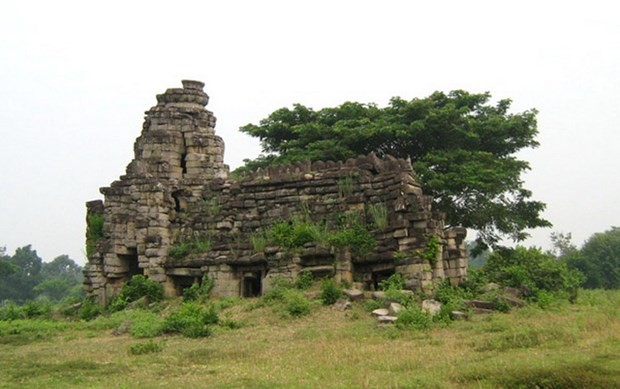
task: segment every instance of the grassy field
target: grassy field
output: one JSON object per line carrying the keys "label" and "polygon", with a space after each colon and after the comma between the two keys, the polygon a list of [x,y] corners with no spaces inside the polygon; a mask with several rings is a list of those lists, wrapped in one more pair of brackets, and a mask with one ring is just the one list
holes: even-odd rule
{"label": "grassy field", "polygon": [[256,299],[238,300],[220,311],[220,319],[237,326],[218,325],[211,337],[194,339],[177,336],[161,336],[150,339],[137,339],[127,334],[114,336],[111,331],[123,322],[122,316],[104,317],[88,322],[19,320],[0,322],[0,388],[239,388],[458,388],[462,387],[543,388],[620,388],[620,292],[584,291],[575,305],[567,304],[544,310],[529,306],[506,314],[480,315],[464,321],[422,332],[396,329],[391,325],[378,325],[359,302],[345,313],[315,303],[310,315],[300,318],[284,318],[269,306],[258,304]]}

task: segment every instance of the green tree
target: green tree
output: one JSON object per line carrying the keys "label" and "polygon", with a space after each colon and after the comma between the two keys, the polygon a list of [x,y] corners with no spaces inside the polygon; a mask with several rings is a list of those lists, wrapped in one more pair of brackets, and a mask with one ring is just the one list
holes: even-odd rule
{"label": "green tree", "polygon": [[0,301],[8,299],[20,303],[34,298],[36,295],[32,288],[41,281],[41,277],[42,259],[38,256],[36,250],[31,249],[31,244],[23,247],[16,249],[15,253],[8,261],[12,266],[15,271],[10,274],[0,277]]}
{"label": "green tree", "polygon": [[66,280],[74,284],[78,284],[82,282],[83,278],[82,271],[82,267],[77,264],[67,255],[60,255],[50,262],[44,262],[42,265],[41,273],[44,278],[58,277]]}
{"label": "green tree", "polygon": [[611,229],[601,233],[595,233],[587,240],[579,251],[574,252],[567,256],[566,260],[569,267],[579,270],[585,275],[586,279],[584,285],[585,288],[595,288],[616,289],[620,288],[620,227],[612,227]]}
{"label": "green tree", "polygon": [[577,247],[573,244],[572,239],[572,234],[570,233],[553,232],[550,237],[552,242],[553,248],[550,253],[559,259],[565,259],[570,256],[574,254],[578,251]]}
{"label": "green tree", "polygon": [[46,296],[51,299],[58,301],[70,295],[74,292],[75,287],[81,284],[83,280],[82,272],[82,268],[66,255],[60,255],[50,262],[43,262],[41,272],[41,282],[36,285],[33,289],[36,294]]}
{"label": "green tree", "polygon": [[308,160],[341,160],[373,152],[380,156],[388,155],[410,159],[425,192],[433,196],[436,208],[446,213],[448,223],[478,230],[477,242],[483,247],[496,244],[501,238],[508,237],[518,242],[526,237],[525,229],[550,226],[540,215],[546,206],[542,202],[530,200],[532,193],[523,187],[521,174],[529,169],[528,162],[518,159],[515,154],[525,148],[539,146],[535,138],[537,132],[536,109],[514,114],[509,112],[511,100],[500,100],[495,106],[489,103],[491,97],[490,93],[474,94],[459,90],[448,93],[436,92],[426,98],[407,101],[397,97],[392,99],[387,107],[380,108],[373,104],[347,102],[335,108],[325,108],[317,111],[299,104],[277,110],[258,123],[241,127],[241,131],[260,139],[265,154],[254,160],[247,160],[241,172],[275,164],[285,164]]}
{"label": "green tree", "polygon": [[10,257],[6,255],[6,247],[2,246],[1,248],[0,246],[0,277],[7,276],[16,272],[17,268],[10,262]]}

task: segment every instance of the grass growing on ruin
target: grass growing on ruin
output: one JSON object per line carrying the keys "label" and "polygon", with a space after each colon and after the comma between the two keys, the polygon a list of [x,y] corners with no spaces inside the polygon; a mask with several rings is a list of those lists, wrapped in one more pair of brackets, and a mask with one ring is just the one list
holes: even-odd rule
{"label": "grass growing on ruin", "polygon": [[[226,299],[218,301],[220,322],[244,325],[215,325],[211,337],[194,339],[176,335],[167,335],[145,340],[126,334],[115,336],[110,331],[130,315],[99,319],[88,322],[77,321],[19,320],[0,322],[0,388],[151,388],[155,387],[280,388],[434,387],[441,388],[482,387],[607,388],[620,386],[620,291],[582,291],[576,304],[561,303],[544,310],[532,305],[506,314],[478,315],[469,320],[423,331],[401,330],[389,325],[378,325],[361,303],[353,303],[353,309],[342,312],[320,304],[313,304],[309,313],[299,317],[277,315],[270,304],[258,304],[262,299]],[[173,308],[180,302],[171,302]]]}

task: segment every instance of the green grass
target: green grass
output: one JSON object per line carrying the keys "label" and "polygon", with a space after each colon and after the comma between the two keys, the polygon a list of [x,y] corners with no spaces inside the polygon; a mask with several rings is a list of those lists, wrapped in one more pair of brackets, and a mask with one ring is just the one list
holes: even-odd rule
{"label": "green grass", "polygon": [[[188,338],[178,335],[163,335],[147,340],[136,339],[130,334],[115,336],[111,330],[125,321],[138,318],[141,314],[120,312],[88,322],[21,320],[0,323],[0,388],[151,388],[156,387],[215,388],[417,388],[603,388],[620,387],[620,291],[584,291],[575,305],[561,304],[547,310],[532,306],[505,313],[475,316],[470,321],[453,322],[447,327],[435,326],[425,331],[401,330],[391,325],[378,325],[361,303],[353,303],[353,309],[341,312],[314,302],[309,314],[299,317],[284,317],[274,313],[272,304],[254,298],[222,304],[221,323],[213,326],[213,333],[208,338]],[[156,318],[145,315],[147,322],[156,323]],[[17,336],[24,336],[27,341],[17,341]],[[243,323],[229,326],[228,322]]]}

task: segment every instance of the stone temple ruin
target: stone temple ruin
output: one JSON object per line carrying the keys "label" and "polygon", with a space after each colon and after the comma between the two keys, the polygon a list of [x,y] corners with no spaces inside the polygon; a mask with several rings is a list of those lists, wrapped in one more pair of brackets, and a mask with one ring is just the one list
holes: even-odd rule
{"label": "stone temple ruin", "polygon": [[[157,104],[147,111],[142,131],[134,146],[135,156],[120,179],[101,189],[104,199],[87,202],[87,262],[84,273],[87,292],[105,305],[133,275],[141,274],[163,284],[167,295],[180,295],[185,288],[207,276],[215,281],[214,293],[221,296],[257,296],[268,290],[275,277],[294,279],[301,271],[310,271],[315,278],[328,277],[368,290],[376,288],[379,282],[395,273],[403,274],[407,289],[429,291],[437,281],[447,278],[456,284],[466,275],[467,259],[463,244],[466,232],[464,228],[444,229],[444,215],[432,210],[432,198],[423,194],[408,161],[389,157],[381,159],[372,154],[341,162],[305,162],[290,166],[269,168],[238,179],[229,178],[229,168],[223,162],[224,142],[214,131],[216,119],[206,108],[209,98],[201,81],[183,81],[183,88],[172,88],[157,96]],[[307,241],[297,247],[273,243],[268,237],[274,226],[293,225],[297,219],[330,232],[345,228],[348,220],[353,220],[373,237],[375,244],[363,252],[350,245]],[[437,242],[429,259],[430,241]],[[99,230],[92,222],[98,218]]]}

